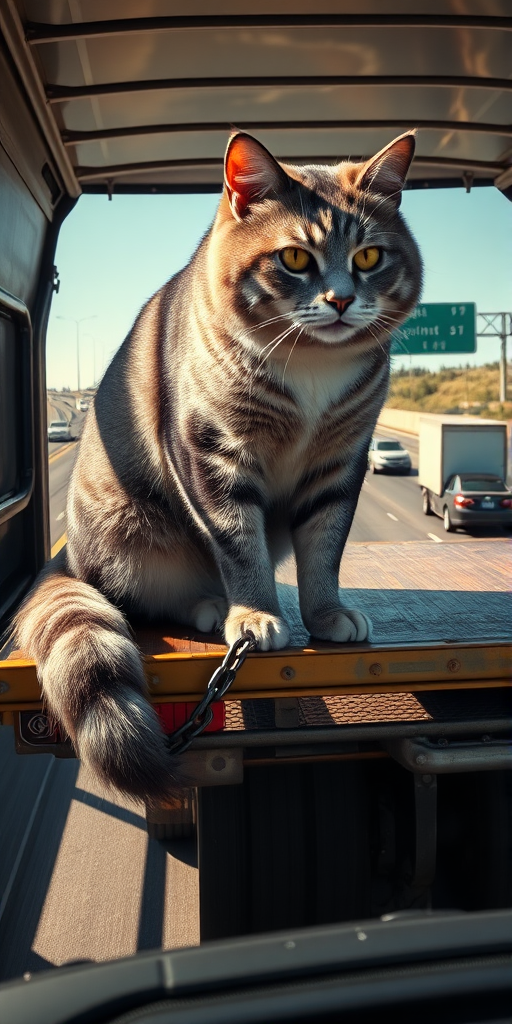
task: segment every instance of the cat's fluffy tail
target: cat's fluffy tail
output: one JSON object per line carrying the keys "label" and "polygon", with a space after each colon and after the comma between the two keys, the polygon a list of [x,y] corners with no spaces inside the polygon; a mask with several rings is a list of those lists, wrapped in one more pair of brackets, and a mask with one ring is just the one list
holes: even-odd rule
{"label": "cat's fluffy tail", "polygon": [[19,610],[14,625],[14,637],[24,653],[36,661],[46,707],[64,728],[72,740],[78,756],[106,782],[121,791],[153,803],[163,800],[171,794],[176,784],[176,763],[172,763],[158,719],[146,697],[146,685],[140,656],[123,615],[98,591],[88,584],[60,572],[43,579]]}

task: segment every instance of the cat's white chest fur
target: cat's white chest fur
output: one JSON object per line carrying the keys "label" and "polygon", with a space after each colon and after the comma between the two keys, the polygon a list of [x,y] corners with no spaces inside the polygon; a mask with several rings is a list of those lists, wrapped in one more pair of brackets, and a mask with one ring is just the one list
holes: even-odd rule
{"label": "cat's white chest fur", "polygon": [[268,481],[274,498],[292,491],[307,469],[308,449],[328,409],[343,399],[343,395],[348,393],[364,372],[365,356],[356,357],[347,353],[308,350],[297,354],[297,358],[289,362],[285,376],[285,384],[292,393],[301,415],[302,423],[296,434],[291,434],[288,442],[274,462],[268,466]]}

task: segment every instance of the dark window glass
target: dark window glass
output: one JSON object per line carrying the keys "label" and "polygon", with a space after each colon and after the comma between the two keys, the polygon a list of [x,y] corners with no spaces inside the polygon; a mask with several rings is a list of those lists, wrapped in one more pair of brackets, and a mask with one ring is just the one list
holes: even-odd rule
{"label": "dark window glass", "polygon": [[24,518],[21,514],[11,518],[0,525],[0,618],[7,611],[12,600],[16,595],[17,591],[21,589],[25,578],[25,554],[27,547],[24,537]]}
{"label": "dark window glass", "polygon": [[462,481],[462,489],[465,491],[483,492],[492,491],[507,491],[507,488],[502,480],[496,477],[489,477],[487,478],[467,478]]}
{"label": "dark window glass", "polygon": [[18,422],[20,415],[19,408],[17,416],[16,396],[20,394],[21,378],[21,354],[20,347],[17,343],[15,324],[0,313],[0,502],[15,495],[19,489],[21,436],[22,424]]}
{"label": "dark window glass", "polygon": [[400,451],[404,450],[399,442],[395,441],[378,441],[377,446],[378,450],[389,451]]}

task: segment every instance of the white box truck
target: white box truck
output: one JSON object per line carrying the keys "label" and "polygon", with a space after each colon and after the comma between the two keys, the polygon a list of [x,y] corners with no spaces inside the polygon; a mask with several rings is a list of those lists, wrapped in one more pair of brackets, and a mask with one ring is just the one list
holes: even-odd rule
{"label": "white box truck", "polygon": [[448,532],[458,527],[500,524],[509,527],[512,523],[512,492],[506,487],[507,469],[507,422],[460,416],[426,415],[420,418],[419,449],[419,483],[422,490],[423,511],[426,515],[435,514],[443,518],[445,528]]}

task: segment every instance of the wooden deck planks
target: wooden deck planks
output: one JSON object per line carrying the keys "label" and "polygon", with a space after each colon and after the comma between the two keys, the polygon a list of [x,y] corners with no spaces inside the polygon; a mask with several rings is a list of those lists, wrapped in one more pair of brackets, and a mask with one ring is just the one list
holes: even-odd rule
{"label": "wooden deck planks", "polygon": [[[512,542],[499,540],[438,545],[427,542],[349,544],[344,554],[340,575],[341,598],[347,607],[357,607],[368,614],[373,623],[373,644],[395,643],[488,640],[512,639]],[[220,636],[196,634],[189,630],[177,629],[167,624],[157,628],[137,630],[137,638],[144,654],[223,652],[225,647]],[[294,559],[290,558],[277,570],[278,590],[283,613],[292,627],[292,646],[305,647],[311,640],[302,623],[299,610]]]}

